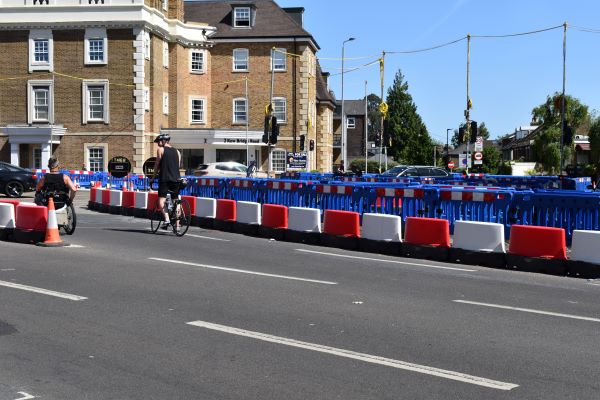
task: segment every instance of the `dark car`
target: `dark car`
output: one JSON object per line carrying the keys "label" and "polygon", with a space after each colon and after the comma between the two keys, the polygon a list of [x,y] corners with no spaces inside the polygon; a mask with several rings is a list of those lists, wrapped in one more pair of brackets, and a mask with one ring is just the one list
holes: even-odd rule
{"label": "dark car", "polygon": [[0,162],[0,192],[5,194],[6,196],[16,198],[22,196],[23,192],[27,191],[31,191],[35,189],[36,181],[36,176],[31,170],[23,168],[4,162]]}
{"label": "dark car", "polygon": [[383,175],[395,177],[445,177],[449,176],[448,172],[441,168],[432,166],[401,166],[403,165],[391,168],[383,173]]}

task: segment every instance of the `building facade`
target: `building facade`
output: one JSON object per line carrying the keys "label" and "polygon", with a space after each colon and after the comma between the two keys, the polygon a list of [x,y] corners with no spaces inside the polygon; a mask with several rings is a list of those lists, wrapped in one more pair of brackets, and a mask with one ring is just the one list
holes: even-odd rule
{"label": "building facade", "polygon": [[[352,161],[357,159],[364,160],[365,156],[365,135],[366,123],[365,100],[344,100],[344,112],[347,124],[346,131],[348,146],[347,154],[348,158],[344,163],[347,170]],[[342,149],[342,134],[341,101],[337,100],[334,118],[334,164],[340,165],[342,159],[341,151]]]}
{"label": "building facade", "polygon": [[[144,161],[155,153],[153,138],[160,132],[172,132],[174,145],[182,150],[184,168],[189,172],[202,163],[232,160],[246,162],[246,149],[265,171],[269,166],[280,173],[285,162],[285,150],[292,150],[301,133],[316,141],[320,129],[326,131],[323,116],[334,107],[317,99],[317,65],[315,54],[318,48],[313,38],[301,27],[302,9],[281,9],[272,0],[199,2],[186,3],[182,0],[0,0],[0,159],[25,167],[44,168],[51,154],[57,156],[65,169],[106,170],[108,162],[114,155],[130,158],[136,172],[140,172]],[[270,100],[271,64],[274,68],[273,104],[281,125],[281,135],[269,161],[267,146],[261,142],[265,106]],[[310,169],[328,170],[330,163],[319,162],[316,150],[309,158]]]}

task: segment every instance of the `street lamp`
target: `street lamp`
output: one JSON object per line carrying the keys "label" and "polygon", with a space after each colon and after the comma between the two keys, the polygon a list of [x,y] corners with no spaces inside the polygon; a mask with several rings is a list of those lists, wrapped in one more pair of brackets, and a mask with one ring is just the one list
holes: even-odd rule
{"label": "street lamp", "polygon": [[448,128],[447,130],[447,134],[446,151],[446,163],[449,163],[450,160],[449,155],[449,131],[453,130],[451,129],[453,128]]}
{"label": "street lamp", "polygon": [[342,134],[342,161],[344,164],[344,171],[345,169],[345,163],[347,163],[347,139],[346,124],[344,110],[344,51],[345,43],[356,40],[354,37],[351,37],[344,41],[343,40],[342,49],[342,60],[341,83],[341,112]]}

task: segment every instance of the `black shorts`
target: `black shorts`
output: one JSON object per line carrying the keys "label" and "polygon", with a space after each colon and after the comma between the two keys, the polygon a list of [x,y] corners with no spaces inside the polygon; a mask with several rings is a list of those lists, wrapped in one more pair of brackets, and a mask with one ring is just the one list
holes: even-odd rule
{"label": "black shorts", "polygon": [[173,192],[173,198],[177,198],[179,194],[179,192],[180,186],[178,181],[174,181],[176,182],[159,182],[158,189],[158,197],[166,197],[168,191]]}

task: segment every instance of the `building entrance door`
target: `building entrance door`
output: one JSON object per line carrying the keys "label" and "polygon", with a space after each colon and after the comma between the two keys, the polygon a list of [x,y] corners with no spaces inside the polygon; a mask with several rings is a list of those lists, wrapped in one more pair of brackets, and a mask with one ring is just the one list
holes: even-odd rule
{"label": "building entrance door", "polygon": [[246,165],[246,148],[242,149],[216,149],[216,162],[227,162],[232,161],[240,163]]}

